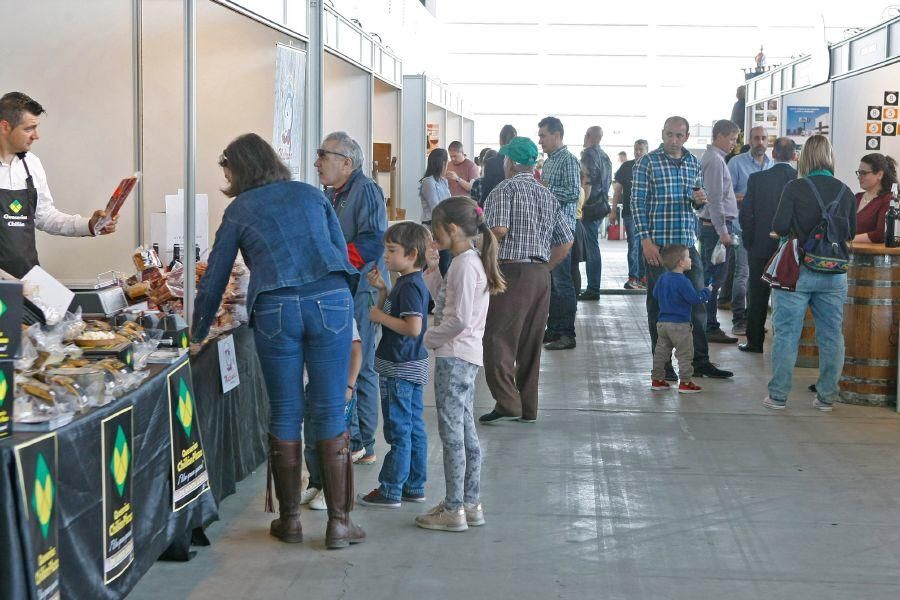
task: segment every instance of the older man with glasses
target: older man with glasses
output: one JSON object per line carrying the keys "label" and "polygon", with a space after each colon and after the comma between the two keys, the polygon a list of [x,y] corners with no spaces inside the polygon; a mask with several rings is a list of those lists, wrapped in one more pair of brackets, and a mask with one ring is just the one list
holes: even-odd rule
{"label": "older man with glasses", "polygon": [[376,460],[374,447],[378,418],[379,396],[378,376],[374,368],[374,358],[376,343],[376,327],[369,319],[369,311],[378,293],[367,283],[367,273],[376,268],[385,275],[385,280],[389,282],[383,260],[384,250],[384,235],[388,226],[383,192],[377,184],[363,173],[364,156],[360,145],[345,132],[334,132],[326,136],[317,152],[318,157],[315,164],[321,183],[327,187],[326,194],[332,203],[346,241],[350,261],[361,273],[359,285],[354,297],[354,313],[362,341],[363,361],[357,384],[357,400],[351,414],[351,428],[353,459],[359,464],[373,464]]}

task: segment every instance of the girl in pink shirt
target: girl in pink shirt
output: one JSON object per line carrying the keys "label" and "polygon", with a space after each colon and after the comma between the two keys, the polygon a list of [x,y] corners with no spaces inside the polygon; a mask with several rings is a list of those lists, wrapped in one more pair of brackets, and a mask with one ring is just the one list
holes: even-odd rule
{"label": "girl in pink shirt", "polygon": [[[437,249],[432,249],[427,258],[428,266],[425,272],[425,282],[436,301],[433,325],[429,327],[424,339],[425,347],[434,350],[436,361],[434,381],[439,433],[442,441],[446,489],[445,499],[430,511],[416,518],[417,525],[423,528],[447,531],[464,531],[470,526],[484,525],[484,520],[480,497],[481,454],[473,413],[476,375],[483,364],[482,342],[490,295],[504,292],[505,286],[497,260],[498,242],[484,221],[482,210],[471,198],[458,196],[442,201],[432,212],[432,227],[436,248],[450,251],[453,258],[445,277],[440,274]],[[473,241],[480,237],[480,253],[473,249]]]}

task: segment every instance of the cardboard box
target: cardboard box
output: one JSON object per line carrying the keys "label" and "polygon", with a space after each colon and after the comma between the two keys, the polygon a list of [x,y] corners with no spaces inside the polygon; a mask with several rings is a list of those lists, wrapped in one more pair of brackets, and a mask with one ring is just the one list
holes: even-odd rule
{"label": "cardboard box", "polygon": [[12,433],[13,421],[14,395],[14,361],[2,361],[0,364],[0,439],[7,437]]}
{"label": "cardboard box", "polygon": [[20,282],[1,280],[0,285],[0,360],[10,360],[17,357],[20,350],[23,316],[23,287]]}

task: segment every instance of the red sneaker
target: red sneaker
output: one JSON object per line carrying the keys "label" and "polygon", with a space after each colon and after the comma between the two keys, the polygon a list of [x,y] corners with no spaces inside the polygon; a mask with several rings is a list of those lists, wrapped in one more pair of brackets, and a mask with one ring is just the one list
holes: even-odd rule
{"label": "red sneaker", "polygon": [[671,386],[667,381],[663,380],[651,380],[651,390],[654,391],[668,390]]}
{"label": "red sneaker", "polygon": [[692,382],[681,382],[679,385],[678,392],[684,394],[690,394],[702,392],[702,388],[691,381]]}

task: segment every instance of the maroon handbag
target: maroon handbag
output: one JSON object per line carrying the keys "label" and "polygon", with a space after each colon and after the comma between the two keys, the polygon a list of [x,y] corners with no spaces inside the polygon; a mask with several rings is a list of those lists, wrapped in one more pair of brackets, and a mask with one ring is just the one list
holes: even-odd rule
{"label": "maroon handbag", "polygon": [[767,264],[761,279],[773,288],[788,291],[795,291],[800,271],[800,251],[797,239],[793,237],[782,238],[778,249]]}

